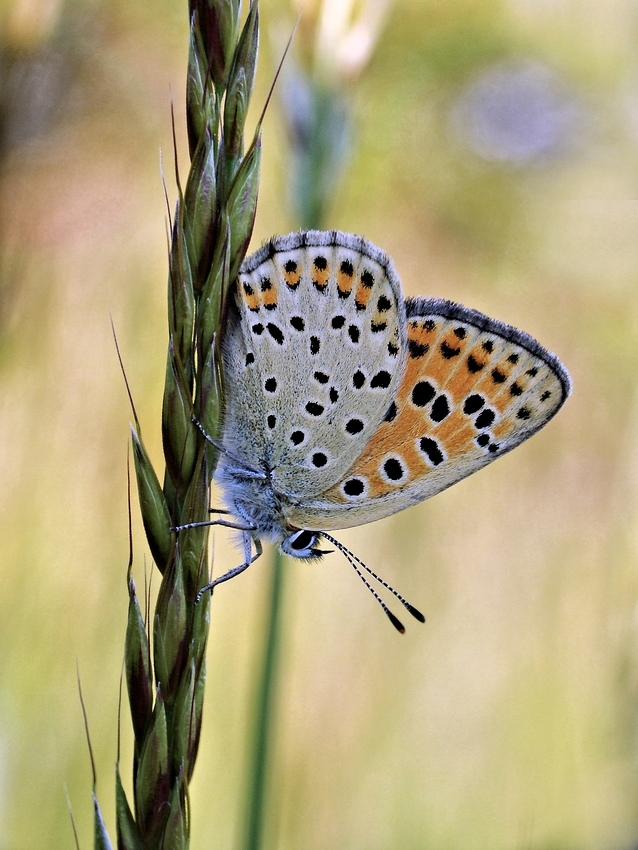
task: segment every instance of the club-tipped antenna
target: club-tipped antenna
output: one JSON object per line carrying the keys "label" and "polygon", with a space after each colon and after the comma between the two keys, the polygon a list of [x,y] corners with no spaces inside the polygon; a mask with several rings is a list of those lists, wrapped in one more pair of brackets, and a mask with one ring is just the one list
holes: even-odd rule
{"label": "club-tipped antenna", "polygon": [[380,605],[392,624],[401,634],[405,634],[405,628],[401,622],[390,610],[384,601],[362,573],[349,550],[332,538],[327,535],[322,535],[335,544],[353,568],[364,584]]}
{"label": "club-tipped antenna", "polygon": [[357,565],[367,572],[378,582],[396,597],[411,615],[420,622],[424,623],[425,619],[424,615],[410,603],[397,591],[388,583],[379,576],[372,570],[359,558],[336,539],[323,531],[321,535],[338,549],[358,572]]}

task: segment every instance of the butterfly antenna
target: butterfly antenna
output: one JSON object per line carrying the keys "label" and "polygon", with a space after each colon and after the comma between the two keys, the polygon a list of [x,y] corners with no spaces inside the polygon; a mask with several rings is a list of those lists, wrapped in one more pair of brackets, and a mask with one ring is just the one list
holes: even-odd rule
{"label": "butterfly antenna", "polygon": [[328,540],[336,546],[353,568],[364,584],[376,599],[391,622],[394,626],[401,634],[405,634],[405,628],[399,619],[393,614],[380,596],[365,577],[357,565],[353,555],[348,549],[333,538],[326,534],[321,534]]}
{"label": "butterfly antenna", "polygon": [[338,548],[341,552],[349,561],[354,568],[359,572],[356,565],[362,568],[367,572],[378,582],[396,597],[412,616],[420,622],[424,623],[425,619],[424,615],[412,605],[397,591],[388,583],[379,576],[372,570],[361,560],[336,539],[326,533],[322,533],[323,537]]}

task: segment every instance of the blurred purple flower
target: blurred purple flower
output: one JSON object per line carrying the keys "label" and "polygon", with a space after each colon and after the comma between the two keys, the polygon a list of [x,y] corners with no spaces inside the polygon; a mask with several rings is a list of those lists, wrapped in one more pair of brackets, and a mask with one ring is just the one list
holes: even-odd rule
{"label": "blurred purple flower", "polygon": [[483,73],[465,89],[452,110],[452,121],[456,134],[477,154],[486,160],[506,162],[520,166],[557,155],[570,146],[575,135],[580,115],[580,110],[573,95],[553,71],[538,61],[518,60],[500,64]]}

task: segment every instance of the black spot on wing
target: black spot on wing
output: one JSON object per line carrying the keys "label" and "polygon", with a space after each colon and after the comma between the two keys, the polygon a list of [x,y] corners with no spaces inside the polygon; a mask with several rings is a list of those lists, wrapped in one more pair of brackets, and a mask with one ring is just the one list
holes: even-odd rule
{"label": "black spot on wing", "polygon": [[270,335],[273,339],[278,345],[283,345],[284,340],[284,336],[280,328],[276,324],[272,323],[267,323],[267,329]]}
{"label": "black spot on wing", "polygon": [[461,351],[460,347],[458,348],[453,348],[444,340],[441,344],[440,348],[442,356],[446,359],[451,359],[459,355]]}
{"label": "black spot on wing", "polygon": [[383,465],[383,469],[388,479],[392,481],[400,481],[404,476],[404,470],[400,461],[396,458],[388,458]]}
{"label": "black spot on wing", "polygon": [[387,388],[390,384],[392,379],[390,373],[385,370],[381,370],[373,376],[370,382],[370,387],[374,389],[377,388]]}
{"label": "black spot on wing", "polygon": [[444,456],[442,453],[438,443],[434,439],[427,437],[422,437],[419,442],[419,448],[433,466],[440,465],[444,460]]}
{"label": "black spot on wing", "polygon": [[305,323],[303,317],[299,316],[294,316],[290,318],[290,323],[293,328],[299,332],[305,331]]}
{"label": "black spot on wing", "polygon": [[311,415],[317,417],[322,415],[324,411],[324,406],[316,402],[307,402],[305,406],[306,411]]}
{"label": "black spot on wing", "polygon": [[427,381],[420,381],[413,388],[411,396],[413,404],[418,407],[424,407],[435,397],[436,392],[433,386]]}
{"label": "black spot on wing", "polygon": [[352,478],[343,483],[343,492],[348,496],[353,497],[360,496],[364,492],[365,488],[364,482],[357,478]]}
{"label": "black spot on wing", "polygon": [[477,417],[475,421],[475,426],[478,430],[482,430],[491,427],[495,419],[495,413],[491,410],[488,409],[481,412]]}
{"label": "black spot on wing", "polygon": [[485,403],[483,397],[477,394],[472,394],[466,398],[463,407],[463,412],[467,415],[471,415],[481,409]]}
{"label": "black spot on wing", "polygon": [[445,419],[451,412],[448,400],[445,395],[439,395],[431,406],[430,417],[434,422],[439,423]]}
{"label": "black spot on wing", "polygon": [[396,418],[398,410],[396,403],[392,401],[387,411],[383,421],[390,423]]}
{"label": "black spot on wing", "polygon": [[351,435],[355,435],[359,433],[363,430],[364,426],[363,422],[359,419],[355,418],[351,418],[346,424],[345,429],[347,433]]}
{"label": "black spot on wing", "polygon": [[353,375],[352,381],[355,389],[361,389],[365,383],[365,375],[358,369]]}
{"label": "black spot on wing", "polygon": [[408,342],[409,357],[416,359],[423,357],[429,350],[429,345],[426,343],[421,343],[411,338]]}

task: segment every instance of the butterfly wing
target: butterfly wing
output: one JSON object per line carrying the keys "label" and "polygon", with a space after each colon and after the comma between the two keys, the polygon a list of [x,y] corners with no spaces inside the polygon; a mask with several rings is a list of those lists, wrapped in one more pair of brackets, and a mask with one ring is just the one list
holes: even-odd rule
{"label": "butterfly wing", "polygon": [[329,489],[355,461],[368,439],[375,432],[397,390],[404,368],[406,353],[405,307],[399,282],[388,256],[363,238],[334,231],[308,231],[273,239],[243,264],[224,340],[225,377],[228,388],[224,436],[224,447],[249,464],[269,471],[274,491],[288,499],[306,499]]}
{"label": "butterfly wing", "polygon": [[407,357],[405,371],[390,411],[343,479],[312,500],[292,506],[285,516],[292,525],[315,530],[342,528],[377,520],[433,496],[519,445],[546,424],[557,413],[571,391],[570,377],[557,358],[524,332],[444,299],[408,299],[407,304]]}

